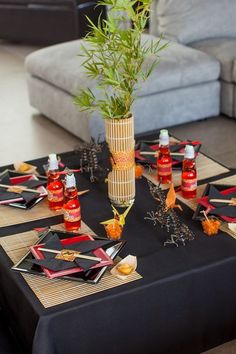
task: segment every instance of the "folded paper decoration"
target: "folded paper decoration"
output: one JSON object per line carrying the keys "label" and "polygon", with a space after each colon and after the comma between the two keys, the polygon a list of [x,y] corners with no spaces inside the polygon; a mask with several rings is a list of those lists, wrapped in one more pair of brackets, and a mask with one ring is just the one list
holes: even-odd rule
{"label": "folded paper decoration", "polygon": [[[19,174],[9,170],[6,170],[0,174],[0,185],[4,185],[0,189],[0,204],[7,204],[24,208],[31,206],[35,203],[40,200],[48,194],[44,186],[47,182],[44,180],[40,180],[34,175]],[[25,190],[20,193],[10,188],[19,186],[23,186],[32,191]],[[10,186],[9,188],[4,187],[5,185]],[[33,193],[33,190],[37,190],[37,192]]]}
{"label": "folded paper decoration", "polygon": [[[236,222],[236,207],[233,205],[226,204],[223,200],[228,200],[234,198],[236,198],[236,187],[227,187],[223,190],[219,190],[220,188],[220,184],[217,188],[217,185],[209,185],[209,190],[208,194],[197,200],[198,203],[205,208],[205,211],[207,215],[214,215],[219,217],[223,220],[231,223]],[[213,199],[222,200],[222,202],[215,201],[209,202]]]}
{"label": "folded paper decoration", "polygon": [[[141,140],[143,141],[138,142],[136,146],[135,155],[136,162],[142,164],[147,165],[151,165],[152,167],[156,167],[156,157],[153,155],[147,155],[145,154],[149,152],[152,153],[159,150],[159,145],[157,141],[145,141]],[[201,142],[199,141],[183,141],[178,143],[174,142],[170,142],[170,150],[172,158],[172,166],[176,168],[181,168],[182,166],[182,162],[184,158],[184,149],[187,144],[190,144],[194,146],[195,152],[195,157],[197,157],[197,155],[201,147]],[[142,155],[142,152],[146,153],[144,154],[146,155]]]}
{"label": "folded paper decoration", "polygon": [[[44,244],[39,244],[30,248],[31,252],[35,256],[36,260],[31,260],[31,262],[42,267],[47,277],[52,278],[58,277],[79,272],[87,271],[87,270],[105,266],[109,265],[113,263],[112,259],[111,259],[101,247],[108,245],[112,241],[104,240],[95,240],[89,235],[82,235],[73,237],[68,239],[62,239],[61,241],[55,232],[50,239]],[[48,249],[62,251],[63,249],[76,251],[86,255],[98,257],[101,261],[92,260],[77,258],[75,258],[73,262],[69,262],[65,260],[56,258],[54,253],[49,252],[45,251],[41,251],[40,248],[46,248]]]}

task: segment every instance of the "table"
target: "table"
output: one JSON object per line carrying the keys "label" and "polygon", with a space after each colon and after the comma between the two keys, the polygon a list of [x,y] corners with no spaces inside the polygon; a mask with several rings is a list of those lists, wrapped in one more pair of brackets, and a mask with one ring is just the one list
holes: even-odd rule
{"label": "table", "polygon": [[[12,325],[27,353],[40,354],[93,354],[117,354],[121,353],[154,354],[197,354],[236,337],[236,240],[222,232],[214,238],[208,238],[202,233],[198,223],[191,220],[192,212],[190,208],[183,204],[183,220],[196,233],[196,239],[184,247],[174,248],[162,247],[167,233],[159,227],[154,227],[152,223],[144,219],[146,213],[155,207],[155,201],[150,197],[146,180],[144,178],[137,182],[137,191],[136,202],[128,217],[124,237],[128,241],[122,255],[135,254],[138,258],[138,272],[144,277],[140,280],[97,294],[46,309],[38,301],[25,282],[21,275],[10,270],[11,262],[4,251],[0,248],[0,265],[1,303],[11,319]],[[81,198],[82,216],[85,222],[98,234],[102,234],[103,230],[99,222],[108,218],[111,212],[106,195],[106,184],[91,185],[85,175],[80,175],[79,180],[80,189],[90,188],[91,192],[86,197]],[[72,153],[62,156],[68,161],[69,167],[75,167],[76,157]],[[36,223],[25,224],[23,228],[32,228]],[[5,229],[4,233],[9,234],[9,230]],[[16,232],[23,231],[20,227]]]}

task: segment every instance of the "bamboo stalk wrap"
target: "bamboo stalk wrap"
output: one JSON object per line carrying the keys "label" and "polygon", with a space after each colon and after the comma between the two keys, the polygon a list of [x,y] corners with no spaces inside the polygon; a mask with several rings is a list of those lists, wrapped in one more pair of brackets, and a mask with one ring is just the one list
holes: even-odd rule
{"label": "bamboo stalk wrap", "polygon": [[134,121],[133,117],[122,119],[105,119],[106,138],[111,154],[112,171],[108,175],[108,196],[112,203],[120,206],[124,205],[125,206],[134,200],[135,196],[135,171],[134,148],[135,143],[134,138]]}

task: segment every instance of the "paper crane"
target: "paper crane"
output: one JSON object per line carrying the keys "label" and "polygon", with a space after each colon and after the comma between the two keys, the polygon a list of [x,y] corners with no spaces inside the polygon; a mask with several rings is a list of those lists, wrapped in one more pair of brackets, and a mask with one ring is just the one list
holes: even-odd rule
{"label": "paper crane", "polygon": [[171,185],[167,194],[166,201],[166,210],[169,210],[171,207],[171,209],[178,208],[182,211],[183,210],[181,206],[177,204],[175,204],[176,202],[176,192],[175,192],[173,183],[171,183]]}
{"label": "paper crane", "polygon": [[105,228],[107,235],[108,238],[114,240],[119,240],[121,237],[124,225],[125,225],[125,219],[133,204],[131,204],[125,211],[123,214],[120,214],[112,204],[112,209],[114,216],[114,218],[101,222],[101,224],[103,224]]}
{"label": "paper crane", "polygon": [[125,219],[128,214],[130,210],[133,205],[133,202],[125,211],[123,214],[120,214],[117,210],[113,205],[111,205],[113,214],[114,214],[114,218],[101,222],[100,223],[100,224],[107,225],[114,223],[115,220],[118,221],[119,225],[123,227],[125,224]]}

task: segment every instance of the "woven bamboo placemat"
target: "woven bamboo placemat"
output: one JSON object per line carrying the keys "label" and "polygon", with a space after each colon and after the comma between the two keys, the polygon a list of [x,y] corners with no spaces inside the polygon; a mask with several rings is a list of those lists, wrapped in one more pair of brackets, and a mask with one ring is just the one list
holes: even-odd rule
{"label": "woven bamboo placemat", "polygon": [[[206,186],[206,184],[204,184],[197,187],[197,197],[193,199],[186,199],[182,197],[181,192],[178,192],[176,197],[193,210],[195,211],[197,206],[197,199],[201,197],[203,193]],[[214,181],[213,183],[216,184],[235,185],[236,187],[236,175],[234,175]]]}
{"label": "woven bamboo placemat", "polygon": [[37,220],[44,219],[56,216],[62,214],[62,211],[53,211],[48,208],[47,202],[46,198],[42,201],[31,209],[27,210],[16,208],[4,205],[0,205],[0,228],[15,225],[17,225]]}
{"label": "woven bamboo placemat", "polygon": [[[198,180],[200,174],[200,179],[203,179],[213,177],[210,175],[207,176],[208,170],[214,171],[213,175],[217,175],[229,171],[227,170],[222,172],[221,168],[225,168],[220,165],[212,160],[209,159],[203,155],[200,154],[197,167],[198,175]],[[201,197],[205,189],[206,185],[207,184],[203,184],[198,186],[197,191],[197,197],[192,199],[187,199],[183,198],[181,192],[177,192],[177,197],[182,203],[186,205],[194,211],[196,210],[197,206],[197,199]],[[236,185],[236,174],[228,177],[223,178],[214,181],[214,184]],[[158,184],[156,177],[156,171],[148,172],[150,171],[145,171],[144,176],[155,184]],[[236,235],[228,228],[227,223],[222,223],[220,229],[231,236],[236,239]],[[181,172],[175,173],[174,171],[173,175],[173,179],[174,185],[179,185],[181,178]]]}
{"label": "woven bamboo placemat", "polygon": [[[219,175],[225,173],[229,172],[229,169],[226,168],[202,154],[200,152],[196,160],[198,179],[199,181]],[[173,176],[172,174],[174,186],[175,185],[176,186],[181,184],[181,171],[179,170],[173,170]],[[155,171],[151,171],[146,170],[143,175],[148,179],[150,179],[153,183],[157,183],[156,178],[157,172]]]}
{"label": "woven bamboo placemat", "polygon": [[[195,211],[197,206],[197,199],[201,197],[203,193],[206,186],[206,184],[198,186],[197,193],[197,198],[191,199],[187,199],[183,198],[180,192],[178,193],[177,194],[177,198],[182,201],[182,202],[193,210]],[[224,178],[214,181],[214,184],[234,185],[236,186],[236,175],[235,175],[228,177]],[[225,222],[221,225],[220,229],[231,236],[236,239],[236,234],[231,231],[228,227],[226,222]]]}
{"label": "woven bamboo placemat", "polygon": [[[136,272],[131,275],[125,280],[123,280],[116,278],[110,274],[108,269],[98,284],[79,283],[79,282],[61,279],[49,279],[45,277],[29,274],[22,274],[22,276],[26,282],[43,306],[47,308],[91,295],[116,287],[141,279],[143,277]],[[22,233],[0,238],[0,244],[3,248],[11,260],[15,263],[17,262],[28,252],[29,246],[35,244],[38,238],[37,232],[32,231]],[[83,223],[80,231],[86,233],[95,234]],[[59,229],[62,227],[61,225],[57,225],[52,228]]]}

